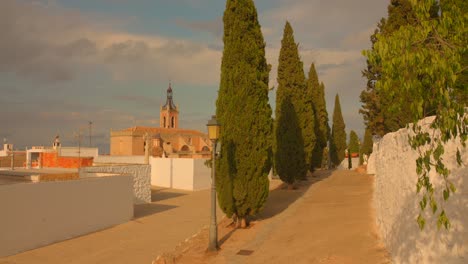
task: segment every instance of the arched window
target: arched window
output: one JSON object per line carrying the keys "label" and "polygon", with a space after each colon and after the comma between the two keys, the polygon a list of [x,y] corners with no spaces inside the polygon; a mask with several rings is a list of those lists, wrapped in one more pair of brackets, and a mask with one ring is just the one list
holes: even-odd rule
{"label": "arched window", "polygon": [[166,128],[166,117],[163,117],[163,127]]}
{"label": "arched window", "polygon": [[208,147],[206,146],[205,145],[202,149],[203,152],[210,151]]}
{"label": "arched window", "polygon": [[172,117],[171,120],[171,128],[174,128],[175,126],[175,117]]}
{"label": "arched window", "polygon": [[189,147],[186,145],[184,145],[181,149],[181,151],[190,151]]}

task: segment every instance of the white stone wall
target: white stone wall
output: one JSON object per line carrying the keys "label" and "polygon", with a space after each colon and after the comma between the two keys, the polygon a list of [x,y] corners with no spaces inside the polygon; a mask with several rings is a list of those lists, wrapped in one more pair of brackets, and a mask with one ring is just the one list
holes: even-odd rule
{"label": "white stone wall", "polygon": [[113,176],[109,177],[81,179],[81,180],[32,183],[22,183],[6,185],[0,185],[0,258],[6,256],[29,250],[103,229],[129,221],[133,218],[133,206],[132,181],[131,176]]}
{"label": "white stone wall", "polygon": [[150,159],[151,169],[151,184],[157,186],[171,188],[194,191],[206,189],[209,189],[211,185],[211,169],[204,165],[206,159],[166,158],[152,158]]}
{"label": "white stone wall", "polygon": [[150,165],[115,165],[111,166],[103,166],[87,167],[81,168],[80,173],[80,178],[85,178],[91,176],[87,174],[100,173],[106,173],[126,175],[131,175],[133,179],[134,201],[135,204],[140,204],[151,203],[151,169]]}
{"label": "white stone wall", "polygon": [[145,164],[143,155],[139,156],[99,156],[95,157],[94,162],[95,163],[105,163],[130,164]]}
{"label": "white stone wall", "polygon": [[[375,174],[375,154],[372,153],[369,157],[367,167],[367,173],[370,174]],[[374,144],[374,149],[375,147],[375,142]]]}
{"label": "white stone wall", "polygon": [[[440,208],[444,208],[452,224],[451,230],[447,231],[443,228],[437,229],[437,215],[433,215],[427,210],[426,215],[426,228],[420,232],[416,219],[419,212],[419,203],[421,196],[416,194],[416,185],[418,177],[416,173],[416,160],[418,156],[417,152],[408,145],[408,136],[411,132],[406,129],[400,129],[398,132],[386,134],[379,143],[375,144],[368,166],[368,173],[375,172],[374,202],[377,224],[384,242],[392,257],[394,263],[468,263],[468,186],[466,177],[468,173],[468,148],[462,148],[458,140],[452,140],[445,145],[445,152],[443,156],[443,161],[451,171],[449,178],[455,184],[457,191],[447,202],[443,202],[442,189],[444,183],[440,176],[436,176],[433,168],[430,177],[437,191],[435,195]],[[461,149],[463,164],[460,168],[456,162],[456,151],[457,147]],[[425,118],[422,123],[428,124],[433,118]]]}

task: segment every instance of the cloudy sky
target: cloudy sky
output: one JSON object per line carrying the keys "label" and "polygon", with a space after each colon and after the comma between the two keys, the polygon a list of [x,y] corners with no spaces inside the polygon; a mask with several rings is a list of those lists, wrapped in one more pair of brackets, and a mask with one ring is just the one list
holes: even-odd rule
{"label": "cloudy sky", "polygon": [[[169,81],[173,84],[175,102],[180,108],[180,127],[206,131],[205,124],[215,110],[223,45],[222,40],[222,17],[226,1],[213,0],[0,0],[0,138],[5,138],[17,148],[35,145],[50,145],[56,134],[60,135],[64,145],[77,145],[76,135],[80,130],[86,138],[82,144],[88,145],[88,122],[92,121],[93,145],[99,146],[101,153],[108,153],[110,129],[121,129],[136,125],[159,125],[159,106],[164,102]],[[276,68],[284,24],[287,19],[293,26],[296,41],[300,43],[300,54],[307,73],[312,62],[318,67],[320,81],[325,82],[327,105],[331,120],[335,94],[339,93],[347,131],[354,129],[362,138],[364,122],[359,114],[359,93],[366,85],[360,74],[366,63],[360,51],[369,48],[369,38],[380,18],[386,15],[387,0],[255,0],[267,48],[267,60],[273,67],[270,77],[270,86],[276,85]],[[273,108],[275,96],[271,91],[270,98]]]}

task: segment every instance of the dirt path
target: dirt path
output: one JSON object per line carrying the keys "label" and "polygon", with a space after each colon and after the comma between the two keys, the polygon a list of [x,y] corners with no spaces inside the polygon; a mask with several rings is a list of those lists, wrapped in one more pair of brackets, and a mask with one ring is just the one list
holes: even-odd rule
{"label": "dirt path", "polygon": [[[217,255],[208,256],[202,252],[203,247],[192,245],[192,249],[184,249],[185,253],[178,259],[177,263],[332,263],[338,264],[353,263],[390,263],[385,248],[381,245],[375,229],[371,206],[373,177],[351,171],[343,170],[331,173],[323,171],[318,173],[316,178],[312,178],[297,190],[291,191],[280,189],[271,192],[266,208],[259,221],[254,221],[252,228],[245,230],[233,230],[224,226],[220,226],[221,249]],[[196,243],[201,244],[206,248],[206,234],[201,234]]]}

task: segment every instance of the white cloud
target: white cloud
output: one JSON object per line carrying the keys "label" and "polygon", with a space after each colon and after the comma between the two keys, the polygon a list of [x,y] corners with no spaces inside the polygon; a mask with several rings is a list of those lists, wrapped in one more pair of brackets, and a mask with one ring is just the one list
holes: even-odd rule
{"label": "white cloud", "polygon": [[0,72],[12,72],[25,78],[39,79],[51,82],[71,80],[79,73],[77,69],[91,65],[100,66],[107,70],[115,80],[138,80],[165,81],[172,77],[177,79],[178,83],[187,83],[205,85],[218,84],[221,52],[202,44],[183,39],[177,39],[160,36],[148,36],[116,31],[107,27],[105,22],[88,20],[80,13],[59,7],[55,4],[51,5],[42,3],[34,5],[10,0],[0,3],[0,23],[2,31],[2,41],[0,45]]}

